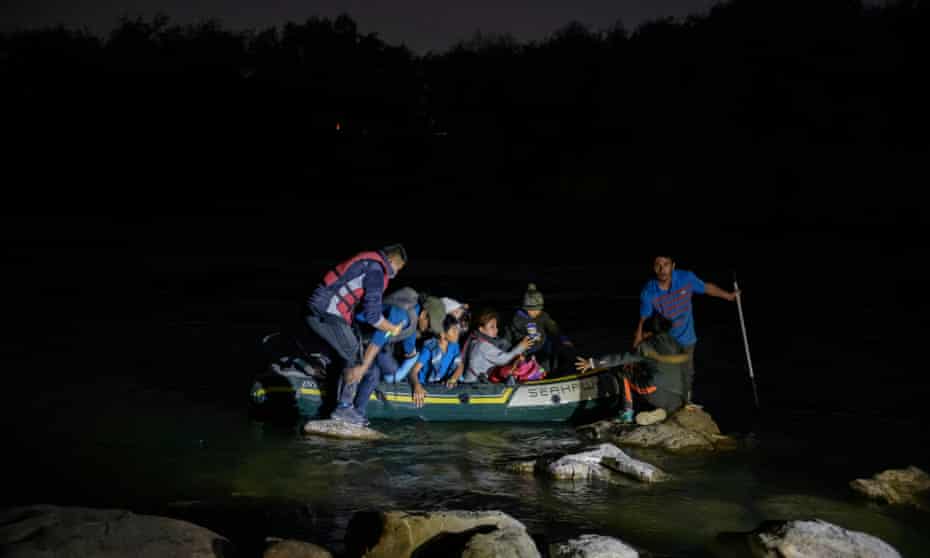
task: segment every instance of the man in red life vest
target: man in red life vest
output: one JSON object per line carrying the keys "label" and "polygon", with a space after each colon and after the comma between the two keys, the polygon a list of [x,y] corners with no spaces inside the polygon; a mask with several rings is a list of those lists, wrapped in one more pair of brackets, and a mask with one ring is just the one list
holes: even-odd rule
{"label": "man in red life vest", "polygon": [[360,304],[367,323],[376,329],[392,335],[400,333],[403,325],[390,323],[382,314],[382,296],[389,283],[406,264],[407,256],[402,244],[395,244],[376,251],[362,252],[341,263],[325,274],[322,282],[308,299],[305,320],[308,326],[328,344],[342,361],[342,372],[339,384],[337,405],[330,418],[362,425],[368,422],[352,407],[359,381],[368,373],[372,372],[371,365],[377,355],[379,347],[372,345],[362,354],[362,340],[353,324],[356,309]]}

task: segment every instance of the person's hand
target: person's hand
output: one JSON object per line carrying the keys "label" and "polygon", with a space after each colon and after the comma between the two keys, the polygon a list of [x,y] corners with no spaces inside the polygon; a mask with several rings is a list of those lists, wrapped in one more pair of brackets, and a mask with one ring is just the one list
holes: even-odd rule
{"label": "person's hand", "polygon": [[577,357],[576,359],[575,368],[581,373],[583,373],[591,368],[591,363],[590,359],[586,359],[582,357]]}
{"label": "person's hand", "polygon": [[399,334],[402,330],[402,325],[390,323],[386,331],[389,336],[395,336]]}
{"label": "person's hand", "polygon": [[421,384],[414,385],[412,396],[413,402],[415,403],[415,407],[420,408],[424,405],[424,401],[427,393]]}
{"label": "person's hand", "polygon": [[457,384],[458,380],[458,378],[452,377],[446,381],[446,387],[451,389],[452,388]]}
{"label": "person's hand", "polygon": [[532,347],[534,343],[534,340],[528,336],[525,336],[518,344],[524,351]]}
{"label": "person's hand", "polygon": [[732,302],[737,300],[741,293],[741,290],[737,290],[730,293],[728,293],[728,295],[727,299]]}
{"label": "person's hand", "polygon": [[344,380],[346,384],[353,384],[359,382],[364,375],[366,371],[363,366],[356,366],[346,369],[344,376]]}

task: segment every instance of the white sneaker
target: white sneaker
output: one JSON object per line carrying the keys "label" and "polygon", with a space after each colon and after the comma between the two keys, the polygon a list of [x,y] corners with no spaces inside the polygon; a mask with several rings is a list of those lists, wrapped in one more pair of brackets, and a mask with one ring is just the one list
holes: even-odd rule
{"label": "white sneaker", "polygon": [[635,421],[638,425],[643,426],[654,424],[663,421],[667,418],[667,414],[665,410],[661,408],[650,411],[646,411],[638,413],[635,418]]}

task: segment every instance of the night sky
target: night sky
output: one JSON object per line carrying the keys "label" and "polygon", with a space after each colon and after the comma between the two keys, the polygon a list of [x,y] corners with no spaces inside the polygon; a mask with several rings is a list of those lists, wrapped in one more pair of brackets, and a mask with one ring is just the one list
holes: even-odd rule
{"label": "night sky", "polygon": [[282,0],[275,2],[252,2],[241,0],[210,0],[194,3],[177,0],[136,0],[124,1],[102,0],[38,0],[4,3],[0,10],[0,31],[63,24],[67,26],[86,27],[95,34],[105,34],[113,28],[121,15],[151,17],[160,10],[176,23],[185,24],[204,19],[217,19],[230,29],[262,29],[291,21],[300,22],[312,16],[331,17],[346,13],[354,19],[363,33],[376,33],[389,44],[405,44],[415,52],[442,51],[457,41],[469,38],[477,30],[487,33],[509,33],[520,41],[539,40],[573,20],[588,25],[595,30],[609,28],[620,20],[630,30],[645,21],[668,16],[675,17],[704,12],[715,3],[711,0],[577,0],[573,2],[558,0],[480,0],[436,2],[427,0],[401,0],[389,2],[317,0],[311,1]]}

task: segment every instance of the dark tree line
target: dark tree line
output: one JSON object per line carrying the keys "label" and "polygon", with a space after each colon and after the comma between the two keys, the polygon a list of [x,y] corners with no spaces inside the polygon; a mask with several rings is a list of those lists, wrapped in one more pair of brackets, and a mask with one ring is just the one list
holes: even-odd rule
{"label": "dark tree line", "polygon": [[[60,27],[0,35],[0,97],[7,122],[19,123],[22,144],[65,153],[70,145],[86,154],[91,136],[100,137],[101,156],[183,174],[186,170],[227,165],[230,158],[261,175],[260,167],[286,183],[351,174],[355,183],[371,185],[389,175],[421,192],[437,184],[468,192],[470,184],[493,182],[525,195],[540,183],[594,197],[633,179],[659,193],[669,191],[691,176],[717,183],[724,194],[755,173],[761,197],[787,203],[801,196],[807,176],[828,177],[845,160],[867,155],[890,158],[884,168],[908,169],[927,145],[930,89],[925,78],[930,39],[927,1],[905,0],[870,8],[856,0],[735,0],[717,5],[704,15],[648,22],[631,32],[620,25],[597,31],[573,21],[538,42],[519,42],[508,36],[476,36],[439,53],[416,56],[402,46],[389,46],[375,34],[361,34],[351,17],[318,18],[255,32],[232,32],[211,21],[188,26],[173,25],[168,18],[122,20],[106,39]],[[618,171],[618,152],[632,159],[624,172]]]}

